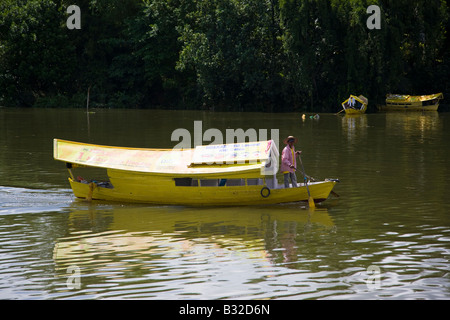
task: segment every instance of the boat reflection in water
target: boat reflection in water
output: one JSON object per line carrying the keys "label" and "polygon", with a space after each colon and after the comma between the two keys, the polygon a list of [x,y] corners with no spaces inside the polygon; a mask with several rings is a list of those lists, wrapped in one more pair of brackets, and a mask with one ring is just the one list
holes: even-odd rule
{"label": "boat reflection in water", "polygon": [[356,114],[352,115],[346,114],[342,119],[342,128],[343,132],[347,137],[348,142],[354,142],[355,139],[359,139],[367,137],[368,120],[366,114],[359,114],[361,115]]}
{"label": "boat reflection in water", "polygon": [[442,129],[442,124],[439,117],[439,113],[436,111],[431,111],[427,112],[392,112],[386,113],[386,130],[394,130],[398,131],[401,130],[406,138],[416,138],[420,137],[422,138],[431,133],[436,133]]}
{"label": "boat reflection in water", "polygon": [[286,264],[298,262],[298,241],[311,230],[322,229],[328,232],[333,230],[334,224],[328,213],[328,209],[319,207],[314,210],[306,210],[296,205],[282,205],[263,207],[197,208],[174,207],[168,206],[154,207],[95,205],[75,201],[75,209],[69,215],[68,225],[70,232],[66,237],[60,238],[54,248],[54,259],[60,277],[67,277],[66,269],[74,265],[80,267],[84,276],[83,282],[99,282],[95,277],[104,278],[100,281],[117,283],[128,277],[144,280],[154,271],[161,272],[161,268],[173,269],[196,272],[196,266],[204,264],[245,263],[270,266],[279,263]]}

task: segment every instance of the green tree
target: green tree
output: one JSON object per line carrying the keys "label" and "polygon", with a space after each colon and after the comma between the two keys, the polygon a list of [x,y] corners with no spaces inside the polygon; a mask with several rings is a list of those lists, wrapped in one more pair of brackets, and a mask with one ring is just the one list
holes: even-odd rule
{"label": "green tree", "polygon": [[304,110],[317,110],[317,105],[324,102],[322,97],[326,94],[330,95],[334,94],[334,86],[337,81],[342,81],[343,72],[341,70],[340,57],[342,50],[342,43],[338,43],[336,19],[329,2],[325,0],[307,0],[303,1],[285,0],[280,3],[283,31],[283,44],[288,60],[289,65],[286,72],[286,77],[295,94],[293,103]]}
{"label": "green tree", "polygon": [[279,60],[280,45],[278,39],[279,27],[276,1],[248,0],[244,1],[198,0],[196,4],[196,9],[187,16],[186,24],[180,29],[182,45],[178,67],[181,71],[192,70],[196,73],[198,87],[205,105],[216,106],[233,110],[247,110],[255,105],[264,110],[267,105],[275,102],[281,93],[280,88],[276,84],[280,82],[279,68],[278,64]]}
{"label": "green tree", "polygon": [[63,20],[65,23],[65,14],[61,5],[51,0],[5,0],[0,3],[0,93],[3,97],[4,103],[23,106],[32,106],[36,99],[50,95],[66,95],[71,94],[71,86],[74,67],[76,63],[74,48],[70,43],[63,27]]}
{"label": "green tree", "polygon": [[193,1],[175,0],[170,1],[162,0],[146,0],[140,13],[132,20],[128,22],[126,32],[131,43],[133,59],[140,65],[140,69],[143,73],[144,87],[150,94],[147,102],[152,105],[167,106],[179,105],[185,107],[191,106],[195,100],[195,95],[192,95],[195,79],[189,73],[185,73],[175,70],[182,44],[177,40],[180,36],[178,29],[193,6]]}
{"label": "green tree", "polygon": [[[85,94],[90,87],[92,104],[98,106],[121,107],[139,107],[143,99],[141,94],[142,76],[139,63],[133,55],[133,47],[127,29],[132,20],[142,9],[141,0],[79,0],[77,2],[81,10],[81,30],[73,30],[67,31],[71,43],[76,48],[77,58],[77,67],[74,84],[78,92]],[[71,1],[67,0],[65,7],[69,6]]]}
{"label": "green tree", "polygon": [[408,8],[407,12],[401,17],[403,21],[402,36],[400,49],[404,63],[404,70],[407,76],[407,80],[401,84],[401,89],[418,93],[429,90],[435,90],[436,83],[435,76],[441,66],[445,40],[445,25],[448,18],[447,13],[447,5],[445,1],[433,0],[434,1],[416,0],[414,1],[402,1],[404,6]]}
{"label": "green tree", "polygon": [[[428,90],[434,91],[436,75],[444,64],[443,54],[449,49],[444,47],[445,39],[445,24],[447,20],[446,2],[442,0],[389,1],[337,0],[328,1],[322,0],[285,0],[280,3],[283,27],[283,41],[291,66],[288,77],[291,82],[298,101],[310,100],[310,110],[329,110],[330,106],[336,106],[350,94],[365,94],[371,101],[380,102],[384,101],[385,94],[396,90],[413,94],[428,87]],[[381,30],[370,30],[366,23],[369,16],[366,10],[371,4],[381,7]]]}
{"label": "green tree", "polygon": [[[69,0],[3,0],[0,4],[0,103],[4,105],[83,106],[89,88],[92,106],[116,107],[206,108],[228,110],[275,111],[335,111],[349,94],[364,94],[372,104],[382,103],[389,92],[417,94],[444,91],[446,96],[450,94],[448,75],[450,69],[449,8],[445,0],[192,0],[76,0],[81,10],[81,30],[70,30],[66,27],[67,7],[73,3]],[[371,4],[381,7],[381,29],[369,30],[366,23],[369,16],[367,9]]]}

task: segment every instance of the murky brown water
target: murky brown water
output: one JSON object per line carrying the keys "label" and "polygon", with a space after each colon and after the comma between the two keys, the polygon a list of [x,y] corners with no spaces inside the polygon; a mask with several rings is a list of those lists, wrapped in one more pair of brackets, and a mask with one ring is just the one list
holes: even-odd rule
{"label": "murky brown water", "polygon": [[[324,114],[317,120],[307,118],[304,122],[299,114],[261,114],[134,110],[98,110],[88,115],[82,110],[40,110],[0,109],[0,299],[332,299],[450,299],[449,259],[450,255],[450,175],[448,161],[450,154],[450,113],[381,113],[352,117]],[[109,145],[172,148],[171,133],[179,127],[193,132],[195,120],[202,121],[202,129],[216,128],[225,133],[225,129],[279,129],[280,140],[287,135],[299,136],[306,172],[317,179],[338,177],[341,181],[334,190],[341,196],[331,198],[311,212],[305,205],[292,204],[266,207],[194,208],[86,202],[74,198],[69,187],[64,164],[52,160],[52,139],[57,138]]]}

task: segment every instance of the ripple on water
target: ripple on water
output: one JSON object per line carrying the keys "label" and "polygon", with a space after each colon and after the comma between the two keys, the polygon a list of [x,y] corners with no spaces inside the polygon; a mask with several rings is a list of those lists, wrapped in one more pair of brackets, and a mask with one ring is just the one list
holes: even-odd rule
{"label": "ripple on water", "polygon": [[8,187],[0,186],[0,215],[11,214],[38,213],[67,210],[73,200],[73,195],[71,189],[33,189],[13,187]]}
{"label": "ripple on water", "polygon": [[[189,220],[182,209],[155,216],[153,210],[149,216],[146,210],[135,215],[137,223],[133,226],[128,209],[123,215],[115,212],[115,208],[84,204],[76,213],[64,211],[70,197],[57,191],[9,190],[0,188],[0,195],[17,192],[19,201],[26,194],[35,194],[34,214],[28,214],[33,201],[24,201],[17,212],[0,211],[0,298],[49,299],[305,299],[448,299],[448,266],[450,231],[445,225],[437,226],[428,222],[412,224],[409,218],[399,223],[398,217],[392,220],[370,216],[351,207],[335,208],[324,212],[326,226],[303,218],[297,208],[293,216],[286,208],[277,215],[271,212],[259,213],[246,213],[253,218],[243,222],[228,213],[216,219],[204,214]],[[374,265],[380,268],[380,288],[372,289],[367,285],[368,267]],[[69,271],[75,265],[80,271],[80,288],[74,291],[68,287]],[[166,224],[169,217],[174,220],[174,224]],[[7,200],[12,207],[17,200]]]}

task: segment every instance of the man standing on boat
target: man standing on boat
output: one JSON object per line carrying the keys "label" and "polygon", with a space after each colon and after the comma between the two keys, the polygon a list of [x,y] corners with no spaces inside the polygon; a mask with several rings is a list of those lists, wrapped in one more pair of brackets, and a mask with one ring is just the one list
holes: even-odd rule
{"label": "man standing on boat", "polygon": [[289,179],[290,179],[293,187],[297,187],[297,181],[295,172],[296,170],[296,156],[302,152],[300,151],[295,151],[294,144],[299,140],[291,135],[284,140],[284,142],[286,145],[282,152],[281,161],[281,171],[284,175],[284,182],[285,188],[289,188]]}

